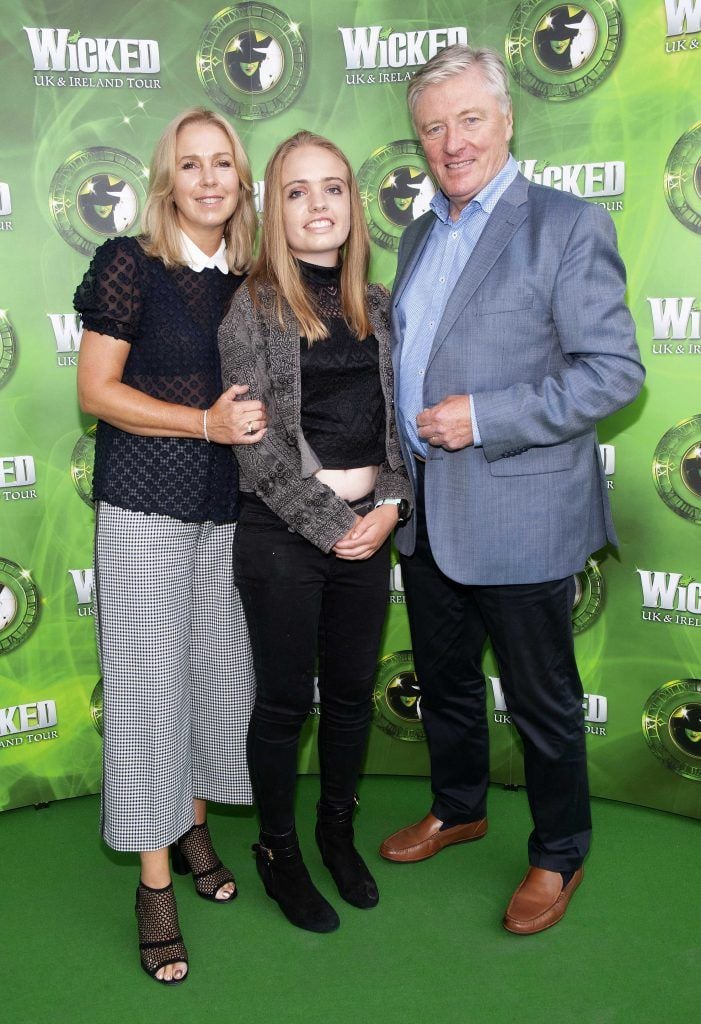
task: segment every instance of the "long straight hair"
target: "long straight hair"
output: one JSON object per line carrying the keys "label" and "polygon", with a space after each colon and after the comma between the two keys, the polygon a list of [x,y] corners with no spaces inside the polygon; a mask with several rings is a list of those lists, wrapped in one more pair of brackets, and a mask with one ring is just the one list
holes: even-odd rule
{"label": "long straight hair", "polygon": [[357,183],[348,159],[338,147],[328,139],[307,131],[300,131],[278,145],[267,165],[265,173],[263,223],[259,253],[247,283],[254,304],[259,305],[257,284],[273,286],[276,297],[276,314],[280,325],[284,327],[283,299],[288,304],[297,320],[302,335],[312,342],[328,337],[329,332],[323,323],[303,282],[298,264],[289,247],[285,235],[283,211],[284,204],[282,171],[285,158],[295,149],[305,146],[319,147],[333,153],[345,166],[350,202],[350,232],[340,251],[342,266],[340,278],[341,306],[344,318],[351,331],[361,340],[373,332],[367,310],[366,289],[370,250],[369,236]]}
{"label": "long straight hair", "polygon": [[143,236],[140,243],[147,254],[159,258],[169,267],[184,264],[177,211],[173,201],[176,166],[177,135],[182,129],[192,124],[207,124],[221,129],[231,144],[235,168],[239,182],[239,194],[236,209],[223,228],[229,268],[236,273],[244,273],[250,265],[257,226],[257,218],[253,201],[252,178],[249,162],[241,141],[226,119],[217,113],[202,107],[194,107],[186,110],[170,122],[157,142],[151,162],[148,194],[141,221]]}

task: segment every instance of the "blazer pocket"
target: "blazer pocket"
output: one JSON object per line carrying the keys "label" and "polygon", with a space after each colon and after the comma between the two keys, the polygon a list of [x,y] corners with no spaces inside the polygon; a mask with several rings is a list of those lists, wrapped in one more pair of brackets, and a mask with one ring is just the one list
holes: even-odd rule
{"label": "blazer pocket", "polygon": [[505,456],[488,464],[492,476],[515,476],[559,472],[571,469],[574,464],[574,450],[572,444],[564,443],[553,447],[541,448],[533,448],[517,453],[505,453]]}
{"label": "blazer pocket", "polygon": [[506,285],[500,292],[481,296],[477,304],[477,312],[479,316],[507,312],[515,312],[521,310],[531,309],[534,304],[534,291],[526,289],[511,289]]}

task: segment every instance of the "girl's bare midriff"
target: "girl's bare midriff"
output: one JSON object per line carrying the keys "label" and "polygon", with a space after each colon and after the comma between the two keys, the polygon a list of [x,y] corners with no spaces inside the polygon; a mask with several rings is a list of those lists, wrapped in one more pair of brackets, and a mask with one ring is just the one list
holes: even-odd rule
{"label": "girl's bare midriff", "polygon": [[363,498],[374,490],[376,480],[379,470],[379,466],[368,466],[351,469],[321,469],[316,474],[317,478],[332,489],[339,497],[346,501],[355,501]]}

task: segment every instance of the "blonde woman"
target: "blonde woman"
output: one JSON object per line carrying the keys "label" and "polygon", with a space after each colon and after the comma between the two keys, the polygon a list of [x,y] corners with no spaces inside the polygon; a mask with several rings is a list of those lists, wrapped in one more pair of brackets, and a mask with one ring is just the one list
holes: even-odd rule
{"label": "blonde woman", "polygon": [[224,386],[244,385],[267,406],[269,430],[258,442],[236,449],[241,468],[242,507],[235,553],[235,573],[250,628],[258,688],[248,739],[249,766],[262,829],[255,859],[266,890],[294,925],[323,933],[339,927],[338,914],[315,887],[303,862],[295,830],[294,803],[298,737],[312,706],[317,655],[321,712],[319,736],[321,787],[316,834],[322,857],[344,899],[356,907],[371,908],[379,901],[376,883],[355,847],[352,819],[356,787],[370,724],[372,687],[388,596],[390,535],[400,516],[408,513],[409,486],[397,443],[393,411],[387,292],[367,283],[369,240],[355,178],[346,157],[331,141],[302,131],[279,145],[266,169],[264,225],[260,254],[246,287],[240,290],[219,332]]}
{"label": "blonde woman", "polygon": [[252,802],[243,746],[255,685],[244,616],[232,577],[232,548],[238,509],[238,471],[230,445],[256,443],[266,435],[263,403],[247,398],[245,386],[223,389],[216,340],[220,322],[249,265],[256,225],[249,162],[236,134],[221,116],[198,107],[183,112],[168,126],[155,148],[141,237],[112,239],[99,248],[74,298],[84,326],[78,369],[78,391],[82,409],[98,418],[94,479],[96,510],[95,556],[98,634],[104,690],[104,763],[102,834],[111,849],[140,852],[141,874],[136,900],[142,968],[159,981],[170,985],[186,978],[189,961],[180,931],[169,867],[169,847],[173,844],[173,867],[182,873],[192,870],[198,895],[223,904],[236,897],[235,879],[215,854],[206,822],[206,800],[233,803]]}

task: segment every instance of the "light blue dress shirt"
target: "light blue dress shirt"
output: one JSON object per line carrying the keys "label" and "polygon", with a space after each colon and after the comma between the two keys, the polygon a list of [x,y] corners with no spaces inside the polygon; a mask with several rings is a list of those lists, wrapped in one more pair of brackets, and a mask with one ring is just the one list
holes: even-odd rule
{"label": "light blue dress shirt", "polygon": [[[519,167],[511,154],[504,167],[463,209],[455,222],[450,219],[448,198],[439,190],[430,203],[436,219],[417,264],[399,302],[398,317],[402,340],[399,374],[399,407],[397,411],[413,452],[426,459],[429,444],[419,437],[415,417],[424,409],[423,392],[424,376],[435,336],[449,298],[497,203],[516,176]],[[470,398],[475,445],[479,445],[480,439]],[[469,382],[461,382],[464,386],[469,387]]]}

